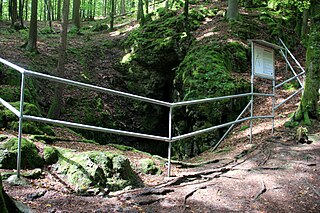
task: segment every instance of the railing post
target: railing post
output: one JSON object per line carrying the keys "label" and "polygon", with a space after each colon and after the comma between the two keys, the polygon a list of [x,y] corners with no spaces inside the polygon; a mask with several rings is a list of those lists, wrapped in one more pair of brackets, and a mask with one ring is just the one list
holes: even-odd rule
{"label": "railing post", "polygon": [[172,176],[171,175],[171,157],[172,141],[171,143],[172,137],[172,112],[173,108],[174,107],[170,106],[169,113],[169,126],[168,124],[169,128],[168,130],[169,136],[169,138],[170,142],[169,140],[168,151],[168,177]]}
{"label": "railing post", "polygon": [[252,143],[252,134],[253,122],[252,118],[253,120],[253,103],[254,99],[253,97],[254,87],[253,83],[254,85],[254,55],[253,57],[254,49],[254,44],[252,41],[251,46],[252,55],[251,58],[252,62],[251,73],[252,71],[251,76],[251,100],[250,117],[250,143]]}
{"label": "railing post", "polygon": [[24,95],[25,79],[25,75],[23,72],[21,75],[21,83],[20,100],[20,107],[19,122],[18,139],[17,164],[17,177],[20,178],[21,162],[21,151],[22,133],[23,115]]}
{"label": "railing post", "polygon": [[275,120],[275,86],[276,84],[275,73],[274,76],[272,83],[273,85],[273,94],[274,96],[272,98],[272,117],[273,115],[272,122],[272,134],[274,134]]}

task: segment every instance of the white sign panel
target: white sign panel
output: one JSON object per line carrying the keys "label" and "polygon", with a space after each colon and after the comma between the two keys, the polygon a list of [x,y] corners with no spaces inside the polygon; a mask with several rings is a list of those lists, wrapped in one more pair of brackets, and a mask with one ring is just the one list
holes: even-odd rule
{"label": "white sign panel", "polygon": [[255,75],[265,78],[268,78],[273,79],[274,77],[274,50],[270,48],[265,47],[254,44],[253,62],[254,72]]}

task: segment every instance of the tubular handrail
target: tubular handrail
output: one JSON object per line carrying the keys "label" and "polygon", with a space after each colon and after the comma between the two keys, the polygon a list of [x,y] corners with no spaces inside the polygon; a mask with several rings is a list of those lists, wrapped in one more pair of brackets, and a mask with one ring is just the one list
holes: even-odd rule
{"label": "tubular handrail", "polygon": [[18,117],[20,116],[20,112],[10,104],[6,101],[0,97],[0,103],[2,104],[13,113]]}
{"label": "tubular handrail", "polygon": [[279,38],[280,41],[283,46],[289,54],[291,57],[299,67],[301,70],[305,72],[305,71],[303,67],[301,65],[293,55],[290,50],[289,50],[285,44],[282,40],[282,39]]}
{"label": "tubular handrail", "polygon": [[296,79],[301,76],[305,74],[305,72],[302,72],[286,80],[281,83],[279,83],[279,84],[275,86],[275,88],[279,88],[280,87],[286,83],[287,83],[295,79]]}
{"label": "tubular handrail", "polygon": [[8,61],[3,59],[0,57],[0,62],[18,71],[21,73],[24,73],[25,71],[25,69],[14,64]]}

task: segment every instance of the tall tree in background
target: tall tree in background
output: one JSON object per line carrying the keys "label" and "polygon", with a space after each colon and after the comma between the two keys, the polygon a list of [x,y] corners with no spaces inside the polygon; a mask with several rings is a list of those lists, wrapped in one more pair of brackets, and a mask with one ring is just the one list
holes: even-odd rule
{"label": "tall tree in background", "polygon": [[299,106],[293,117],[293,121],[303,121],[307,125],[311,125],[310,118],[320,119],[319,95],[320,83],[320,21],[320,1],[316,0],[312,0],[310,9],[311,21],[311,26],[308,44],[307,50],[306,63],[307,68],[306,73],[305,89]]}
{"label": "tall tree in background", "polygon": [[14,27],[17,21],[18,16],[17,9],[17,0],[13,0],[9,1],[11,2],[10,15],[11,13],[11,27]]}
{"label": "tall tree in background", "polygon": [[228,0],[228,5],[227,14],[226,16],[228,20],[236,20],[238,18],[239,14],[239,9],[238,0]]}
{"label": "tall tree in background", "polygon": [[0,22],[3,18],[3,0],[0,0]]}
{"label": "tall tree in background", "polygon": [[26,50],[30,51],[31,52],[37,52],[37,19],[38,11],[37,13],[38,7],[38,0],[32,0],[31,9],[31,16],[29,32],[28,40],[25,46]]}
{"label": "tall tree in background", "polygon": [[121,0],[121,13],[123,16],[126,12],[126,0]]}
{"label": "tall tree in background", "polygon": [[23,12],[24,0],[19,0],[19,17],[20,27],[23,28],[24,28],[23,17]]}
{"label": "tall tree in background", "polygon": [[77,31],[78,34],[80,30],[80,0],[73,0],[73,5],[72,18],[73,24]]}
{"label": "tall tree in background", "polygon": [[[66,52],[67,40],[68,20],[69,12],[70,0],[64,0],[63,3],[63,17],[61,33],[60,41],[59,54],[57,70],[57,75],[59,76],[63,76],[65,72],[65,66]],[[60,116],[62,108],[63,108],[63,97],[64,85],[60,84],[56,84],[55,86],[53,98],[51,106],[48,113],[48,117],[56,119]]]}
{"label": "tall tree in background", "polygon": [[57,5],[57,20],[59,20],[60,22],[61,18],[61,0],[58,0]]}
{"label": "tall tree in background", "polygon": [[186,33],[188,37],[190,37],[190,33],[189,18],[189,0],[185,0],[184,12],[185,18],[185,23]]}
{"label": "tall tree in background", "polygon": [[115,9],[115,0],[111,0],[111,4],[110,19],[110,28],[112,31],[114,27],[114,23]]}
{"label": "tall tree in background", "polygon": [[140,25],[144,25],[145,21],[144,13],[143,8],[143,0],[139,0],[138,2],[138,6],[137,19],[138,20]]}

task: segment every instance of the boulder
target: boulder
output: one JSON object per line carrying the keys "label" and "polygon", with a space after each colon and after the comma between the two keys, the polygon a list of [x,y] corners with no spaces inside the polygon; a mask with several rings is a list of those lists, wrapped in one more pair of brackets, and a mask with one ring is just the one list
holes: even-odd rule
{"label": "boulder", "polygon": [[146,159],[141,159],[139,162],[139,167],[141,172],[145,174],[149,174],[153,175],[158,174],[161,172],[160,168],[156,166],[156,164],[153,160],[149,158],[144,158]]}
{"label": "boulder", "polygon": [[[43,165],[43,161],[36,146],[31,142],[29,140],[23,139],[22,138],[21,145],[21,168],[24,169],[30,169],[41,168]],[[12,138],[2,143],[0,143],[0,168],[7,169],[16,169],[17,165],[17,157],[18,143],[18,139],[16,138]]]}

